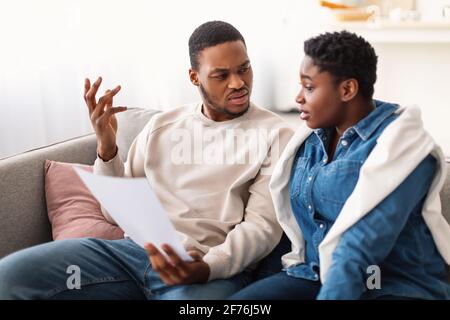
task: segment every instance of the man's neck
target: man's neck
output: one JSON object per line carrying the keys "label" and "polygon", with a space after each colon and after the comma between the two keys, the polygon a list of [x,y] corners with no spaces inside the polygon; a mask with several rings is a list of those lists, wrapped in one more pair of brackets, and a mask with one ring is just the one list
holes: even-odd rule
{"label": "man's neck", "polygon": [[202,108],[201,110],[204,116],[214,121],[219,122],[228,121],[239,117],[246,113],[248,110],[248,108],[243,112],[239,114],[232,114],[222,111],[216,110],[213,108],[209,106],[205,106],[205,103],[202,104]]}

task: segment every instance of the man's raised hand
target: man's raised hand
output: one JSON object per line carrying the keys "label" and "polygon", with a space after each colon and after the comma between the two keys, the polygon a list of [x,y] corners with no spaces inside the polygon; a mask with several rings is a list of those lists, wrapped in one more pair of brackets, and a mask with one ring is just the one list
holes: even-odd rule
{"label": "man's raised hand", "polygon": [[126,111],[128,107],[112,107],[113,97],[120,91],[121,87],[118,86],[111,90],[107,90],[105,94],[96,101],[96,95],[102,81],[101,76],[91,85],[90,80],[86,78],[84,88],[84,99],[88,108],[91,123],[97,137],[97,142],[98,146],[97,153],[105,162],[113,158],[117,152],[116,140],[117,126],[116,113]]}

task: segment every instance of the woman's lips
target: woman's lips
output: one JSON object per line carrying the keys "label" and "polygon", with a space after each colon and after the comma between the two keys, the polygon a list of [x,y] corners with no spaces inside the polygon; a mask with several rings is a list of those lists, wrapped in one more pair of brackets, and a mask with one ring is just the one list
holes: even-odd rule
{"label": "woman's lips", "polygon": [[300,111],[300,118],[305,121],[306,121],[311,117],[310,113],[304,111]]}

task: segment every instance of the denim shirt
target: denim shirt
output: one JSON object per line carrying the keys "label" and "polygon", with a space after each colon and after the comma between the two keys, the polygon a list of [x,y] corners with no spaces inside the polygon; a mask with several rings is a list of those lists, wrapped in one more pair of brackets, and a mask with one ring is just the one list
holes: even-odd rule
{"label": "denim shirt", "polygon": [[[450,299],[450,286],[446,281],[447,275],[446,264],[437,250],[429,230],[422,216],[421,210],[436,169],[436,159],[429,154],[395,190],[360,220],[343,234],[332,256],[332,265],[328,271],[327,280],[323,285],[317,299],[370,299],[382,296],[397,296],[424,299]],[[288,268],[286,272],[290,276],[316,281],[320,280],[319,268],[320,264],[318,247],[336,220],[347,199],[351,194],[357,182],[360,169],[376,144],[376,140],[387,126],[397,118],[396,112],[397,105],[374,100],[375,109],[366,117],[345,131],[338,142],[332,161],[328,162],[327,150],[332,137],[332,129],[317,129],[307,138],[297,152],[292,169],[289,188],[292,211],[302,231],[305,242],[305,263]],[[381,288],[377,287],[370,289],[365,285],[373,271],[367,267],[377,265],[380,271]]]}

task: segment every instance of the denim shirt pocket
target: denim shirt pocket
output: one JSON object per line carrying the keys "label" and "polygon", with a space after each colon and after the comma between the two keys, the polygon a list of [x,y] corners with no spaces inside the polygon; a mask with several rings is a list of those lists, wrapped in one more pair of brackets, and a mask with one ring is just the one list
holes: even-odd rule
{"label": "denim shirt pocket", "polygon": [[359,172],[363,162],[356,160],[335,160],[323,168],[317,177],[315,182],[319,184],[320,196],[321,200],[327,202],[340,206],[343,206],[353,191],[359,178]]}
{"label": "denim shirt pocket", "polygon": [[298,157],[295,163],[295,167],[293,167],[293,172],[292,172],[289,185],[290,197],[293,198],[297,197],[300,192],[303,178],[307,169],[307,167],[309,159],[308,157]]}

